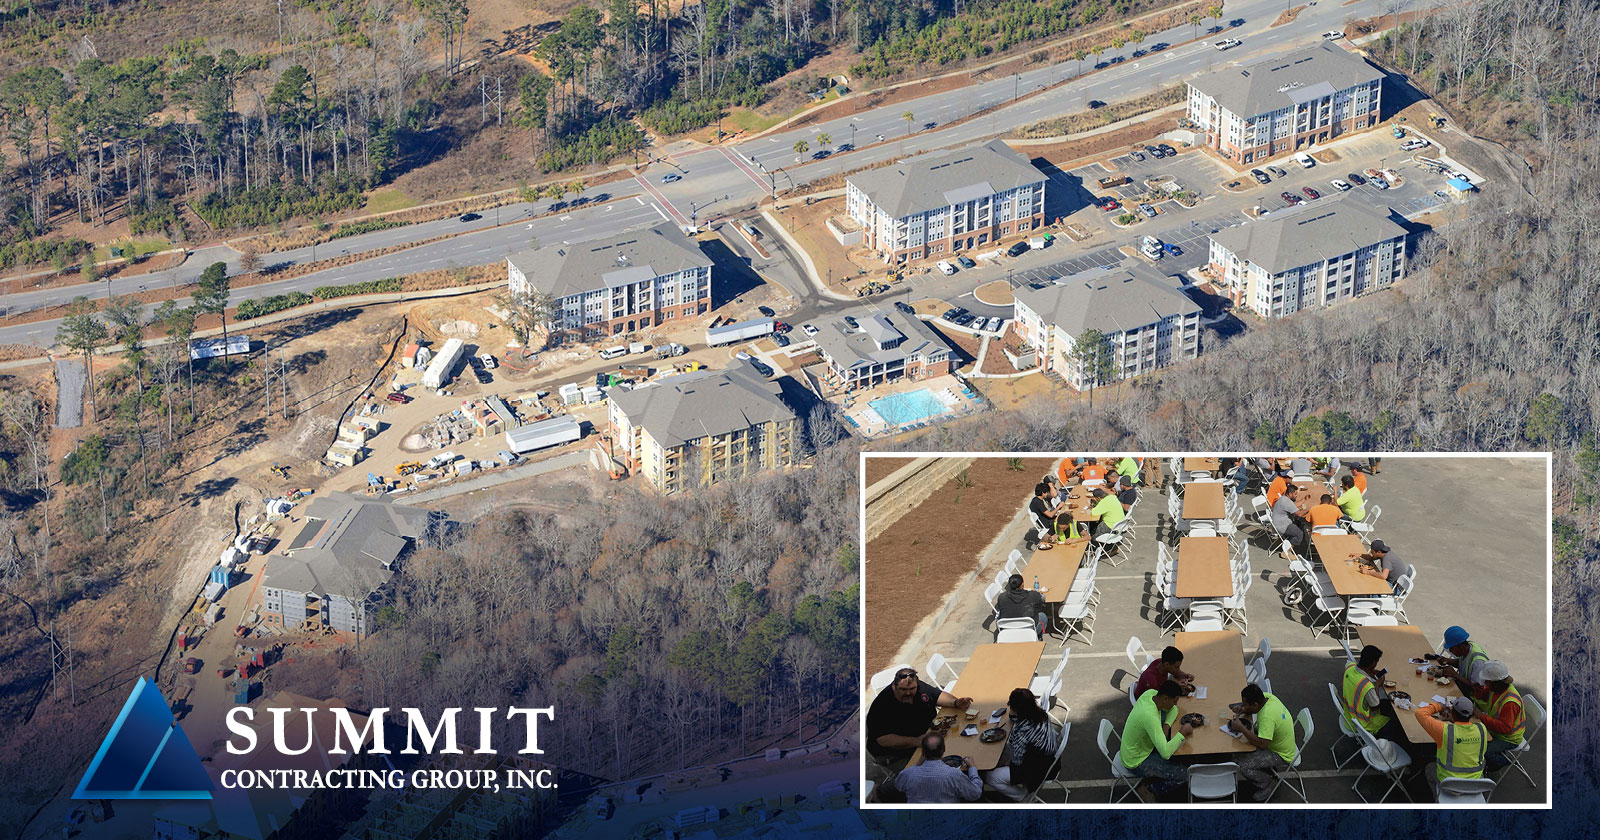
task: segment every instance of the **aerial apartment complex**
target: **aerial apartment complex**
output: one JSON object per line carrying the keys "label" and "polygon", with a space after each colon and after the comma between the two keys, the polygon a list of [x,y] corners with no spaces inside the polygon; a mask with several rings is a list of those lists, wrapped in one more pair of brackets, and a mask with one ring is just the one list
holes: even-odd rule
{"label": "aerial apartment complex", "polygon": [[1380,118],[1382,72],[1357,55],[1329,42],[1275,57],[1210,73],[1187,82],[1187,117],[1206,133],[1206,145],[1242,165],[1262,161],[1356,130],[1375,126]]}
{"label": "aerial apartment complex", "polygon": [[1091,329],[1105,336],[1114,353],[1115,381],[1138,376],[1179,361],[1196,358],[1200,352],[1200,306],[1178,289],[1177,281],[1141,264],[1129,266],[1103,267],[1065,277],[1041,288],[1022,288],[1015,293],[1015,323],[1019,336],[1036,352],[1042,369],[1057,374],[1078,391],[1096,384],[1073,352],[1078,340]]}
{"label": "aerial apartment complex", "polygon": [[846,180],[846,213],[863,227],[863,242],[891,264],[946,255],[956,251],[980,247],[1010,235],[1030,232],[1044,224],[1045,175],[998,139],[983,145],[954,152],[921,155],[884,167],[850,175]]}
{"label": "aerial apartment complex", "polygon": [[1269,216],[1210,235],[1208,265],[1230,298],[1265,318],[1278,318],[1310,307],[1325,306],[1391,285],[1404,277],[1407,232],[1389,208],[1377,208],[1357,200],[1339,199],[1314,202],[1295,208],[1275,211]]}
{"label": "aerial apartment complex", "polygon": [[507,256],[508,288],[514,296],[536,291],[550,296],[554,304],[554,330],[581,339],[595,339],[632,332],[709,312],[711,305],[711,261],[694,240],[672,224],[663,224],[606,238],[551,246]]}

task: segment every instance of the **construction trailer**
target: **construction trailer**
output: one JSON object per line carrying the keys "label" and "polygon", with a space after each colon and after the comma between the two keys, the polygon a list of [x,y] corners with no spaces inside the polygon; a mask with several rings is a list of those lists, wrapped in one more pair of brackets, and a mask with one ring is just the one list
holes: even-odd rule
{"label": "construction trailer", "polygon": [[191,360],[197,360],[229,355],[248,354],[250,346],[250,337],[245,335],[230,335],[226,339],[218,338],[192,340],[189,345],[189,352]]}
{"label": "construction trailer", "polygon": [[421,381],[423,386],[437,390],[448,384],[452,379],[464,356],[465,344],[458,338],[451,338],[445,342],[438,353],[428,364]]}
{"label": "construction trailer", "polygon": [[737,342],[771,334],[775,331],[776,323],[774,318],[763,318],[753,320],[733,323],[710,328],[706,332],[706,342],[708,346],[715,346]]}
{"label": "construction trailer", "polygon": [[577,383],[567,383],[559,387],[558,392],[562,405],[567,406],[583,403],[582,386]]}
{"label": "construction trailer", "polygon": [[338,466],[352,467],[365,458],[365,448],[338,442],[325,453],[325,460]]}
{"label": "construction trailer", "polygon": [[562,416],[508,430],[505,434],[505,443],[508,450],[519,455],[553,446],[580,440],[582,436],[581,422],[569,416]]}

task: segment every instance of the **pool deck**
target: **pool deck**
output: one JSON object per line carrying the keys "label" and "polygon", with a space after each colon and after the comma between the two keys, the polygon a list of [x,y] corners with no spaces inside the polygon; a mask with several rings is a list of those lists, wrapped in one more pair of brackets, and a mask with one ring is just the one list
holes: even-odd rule
{"label": "pool deck", "polygon": [[[981,410],[985,406],[974,390],[972,396],[967,396],[968,386],[960,379],[951,374],[928,380],[905,380],[848,395],[843,408],[853,427],[852,431],[869,438],[893,434]],[[900,424],[889,424],[870,407],[872,402],[918,391],[926,391],[937,400],[939,394],[948,392],[954,399],[954,406],[911,422]]]}

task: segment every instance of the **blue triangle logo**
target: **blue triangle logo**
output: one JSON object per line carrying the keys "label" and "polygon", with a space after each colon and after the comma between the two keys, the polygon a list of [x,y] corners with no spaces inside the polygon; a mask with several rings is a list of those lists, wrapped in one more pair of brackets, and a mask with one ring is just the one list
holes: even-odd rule
{"label": "blue triangle logo", "polygon": [[123,799],[128,800],[211,799],[213,786],[190,742],[169,711],[168,703],[155,684],[149,678],[141,678],[135,686],[73,795],[73,799]]}

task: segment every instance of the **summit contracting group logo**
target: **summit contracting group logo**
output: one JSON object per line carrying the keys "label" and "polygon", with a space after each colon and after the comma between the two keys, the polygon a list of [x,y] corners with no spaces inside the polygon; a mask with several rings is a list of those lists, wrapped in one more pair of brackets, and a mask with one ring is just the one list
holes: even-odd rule
{"label": "summit contracting group logo", "polygon": [[73,795],[73,799],[119,799],[130,800],[211,799],[213,786],[189,740],[170,712],[166,699],[150,679],[142,677],[136,684]]}

